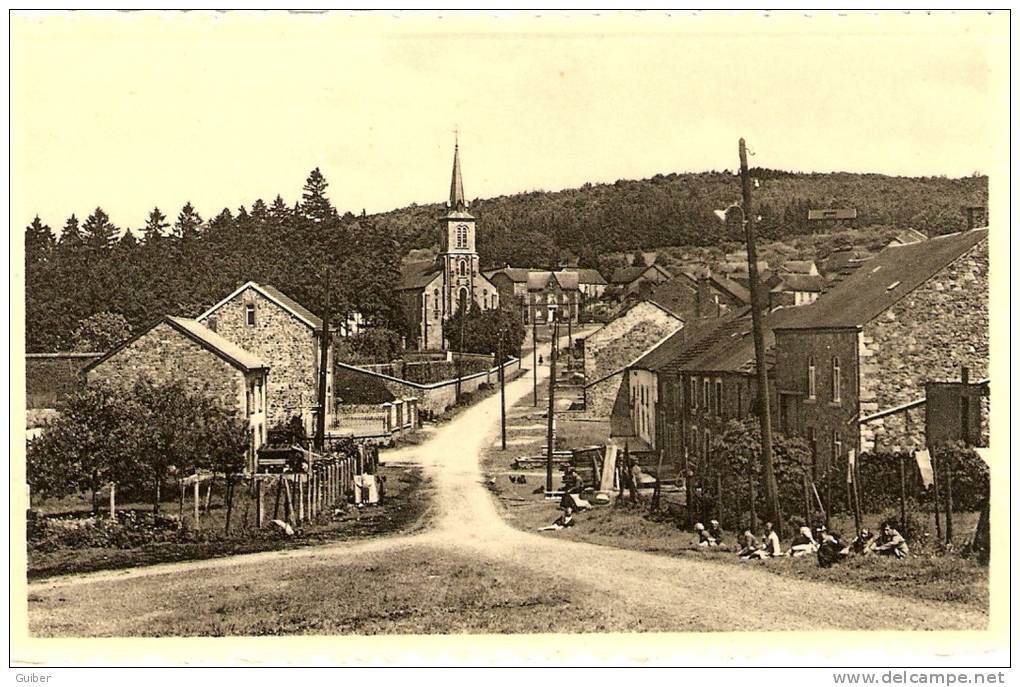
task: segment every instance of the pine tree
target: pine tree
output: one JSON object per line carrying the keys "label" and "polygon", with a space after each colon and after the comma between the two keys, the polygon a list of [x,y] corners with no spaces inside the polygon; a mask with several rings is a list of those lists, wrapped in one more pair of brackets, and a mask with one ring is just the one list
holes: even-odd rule
{"label": "pine tree", "polygon": [[203,221],[200,215],[189,201],[185,205],[179,214],[176,222],[174,226],[174,234],[178,239],[189,240],[196,238],[199,234],[200,228]]}
{"label": "pine tree", "polygon": [[25,252],[26,264],[30,264],[47,259],[50,255],[56,243],[56,239],[50,227],[42,223],[37,214],[25,231]]}
{"label": "pine tree", "polygon": [[267,205],[262,199],[258,199],[252,204],[251,215],[252,219],[258,222],[263,222],[268,218],[269,212]]}
{"label": "pine tree", "polygon": [[328,224],[336,220],[338,214],[325,194],[329,184],[319,169],[315,168],[309,175],[304,185],[300,207],[300,213],[302,217],[316,225]]}
{"label": "pine tree", "polygon": [[170,226],[165,215],[161,211],[158,207],[154,207],[148,216],[143,231],[143,240],[149,243],[157,242],[164,237],[166,231]]}
{"label": "pine tree", "polygon": [[101,207],[97,207],[84,223],[82,229],[86,246],[93,249],[106,250],[110,248],[117,242],[119,230],[111,221],[109,217]]}
{"label": "pine tree", "polygon": [[73,213],[68,219],[64,226],[58,241],[58,247],[63,250],[74,250],[84,245],[84,238],[81,232],[79,221]]}

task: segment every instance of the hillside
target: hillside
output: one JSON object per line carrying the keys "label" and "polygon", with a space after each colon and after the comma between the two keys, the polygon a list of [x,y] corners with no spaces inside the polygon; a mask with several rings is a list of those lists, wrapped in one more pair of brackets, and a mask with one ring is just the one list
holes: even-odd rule
{"label": "hillside", "polygon": [[[521,265],[545,264],[566,254],[589,255],[666,246],[711,246],[740,239],[738,226],[722,227],[711,214],[740,198],[739,179],[732,172],[713,172],[659,175],[649,179],[620,181],[552,192],[536,191],[473,201],[471,211],[479,220],[478,248],[484,265],[512,264]],[[857,227],[880,225],[896,229],[917,228],[933,236],[966,228],[965,206],[987,206],[988,177],[977,176],[955,179],[940,177],[907,178],[872,174],[834,173],[795,173],[755,168],[751,174],[762,182],[753,199],[761,219],[758,230],[763,239],[781,240],[813,232],[806,215],[811,208],[845,207],[858,209]],[[427,248],[438,243],[436,220],[443,208],[438,204],[414,205],[375,215],[407,249]]]}

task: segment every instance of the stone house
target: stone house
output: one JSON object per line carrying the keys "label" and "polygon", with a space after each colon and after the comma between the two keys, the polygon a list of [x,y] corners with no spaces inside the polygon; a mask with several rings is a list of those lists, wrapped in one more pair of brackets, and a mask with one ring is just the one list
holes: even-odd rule
{"label": "stone house", "polygon": [[906,451],[924,446],[924,406],[869,423],[868,416],[924,398],[925,383],[956,380],[965,365],[975,378],[987,377],[989,356],[988,304],[988,229],[977,229],[884,249],[811,305],[789,310],[789,318],[776,328],[776,382],[780,420],[794,433],[813,439],[819,455],[838,460],[851,448],[861,453]]}
{"label": "stone house", "polygon": [[684,319],[653,301],[641,301],[613,320],[583,339],[584,370],[586,383],[584,393],[586,415],[595,418],[610,418],[622,385],[626,380],[628,368],[631,364],[665,339],[684,327]]}
{"label": "stone house", "polygon": [[546,324],[554,321],[578,323],[581,309],[581,294],[577,272],[563,270],[554,272],[550,271],[532,271],[528,273],[526,323]]}
{"label": "stone house", "polygon": [[[315,427],[314,417],[317,412],[318,379],[321,356],[322,319],[272,286],[249,281],[200,315],[197,320],[224,338],[264,360],[271,366],[267,392],[269,413],[267,418],[271,428],[286,423],[295,415],[301,418],[310,433]],[[327,413],[333,408],[333,345],[329,346],[327,367],[326,402]]]}
{"label": "stone house", "polygon": [[248,423],[250,434],[249,468],[253,470],[255,453],[265,440],[267,428],[267,395],[269,366],[260,358],[194,320],[176,317],[165,317],[155,325],[119,345],[85,367],[84,372],[88,384],[109,384],[124,388],[129,387],[145,377],[155,383],[182,383],[190,392],[210,397]]}

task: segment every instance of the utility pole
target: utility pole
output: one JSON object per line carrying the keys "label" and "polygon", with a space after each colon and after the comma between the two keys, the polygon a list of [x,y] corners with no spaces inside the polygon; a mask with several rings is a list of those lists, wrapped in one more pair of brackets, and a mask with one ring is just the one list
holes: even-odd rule
{"label": "utility pole", "polygon": [[507,451],[506,405],[505,407],[505,375],[503,345],[503,330],[499,329],[498,350],[497,354],[499,367],[498,373],[500,388],[501,437],[501,447],[503,451]]}
{"label": "utility pole", "polygon": [[745,140],[741,137],[739,144],[740,174],[741,178],[744,226],[747,252],[752,308],[752,322],[758,393],[759,418],[762,441],[762,459],[764,465],[767,515],[781,537],[783,529],[773,457],[773,443],[762,315],[761,309],[762,299],[758,271],[753,209]]}
{"label": "utility pole", "polygon": [[573,353],[572,323],[573,309],[571,305],[568,310],[568,319],[567,323],[568,327],[568,346],[567,350],[568,354],[568,370],[572,371]]}
{"label": "utility pole", "polygon": [[327,376],[329,360],[331,305],[331,269],[327,268],[324,287],[325,293],[325,303],[322,318],[322,329],[320,335],[320,358],[317,395],[318,412],[316,417],[315,438],[314,443],[317,450],[321,451],[324,446],[327,404]]}
{"label": "utility pole", "polygon": [[553,462],[554,440],[554,405],[556,376],[557,352],[558,324],[554,317],[553,332],[553,339],[551,347],[550,359],[549,392],[547,427],[547,452],[546,475],[546,494],[553,492]]}
{"label": "utility pole", "polygon": [[537,370],[539,354],[537,348],[537,327],[536,318],[532,314],[532,332],[533,354],[533,406],[537,408]]}

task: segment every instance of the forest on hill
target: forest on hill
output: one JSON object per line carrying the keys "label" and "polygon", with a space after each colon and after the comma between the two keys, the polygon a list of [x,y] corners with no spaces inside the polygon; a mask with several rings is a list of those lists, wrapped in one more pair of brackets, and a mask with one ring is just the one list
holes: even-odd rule
{"label": "forest on hill", "polygon": [[[586,184],[580,188],[552,192],[536,191],[473,201],[469,210],[478,218],[478,248],[483,266],[499,266],[508,262],[513,266],[545,265],[572,255],[591,265],[595,255],[668,246],[711,246],[742,239],[739,225],[721,226],[711,212],[725,208],[740,198],[739,178],[730,171],[658,175],[644,180],[621,180],[611,184]],[[760,235],[764,240],[780,240],[817,231],[807,219],[809,209],[854,208],[858,213],[857,227],[880,225],[899,229],[916,228],[932,236],[966,229],[965,207],[987,207],[988,177],[979,175],[956,179],[941,177],[896,177],[877,174],[829,173],[795,173],[759,168],[750,172],[760,183],[753,196]],[[375,216],[392,229],[406,248],[426,248],[439,244],[435,220],[443,211],[442,204],[398,208]]]}
{"label": "forest on hill", "polygon": [[[401,333],[404,325],[392,287],[398,281],[401,260],[409,252],[424,254],[438,245],[438,217],[445,211],[441,204],[415,205],[372,215],[338,211],[328,199],[326,179],[315,169],[307,179],[301,199],[291,206],[279,196],[269,204],[262,200],[203,219],[189,202],[172,221],[155,207],[144,226],[125,231],[99,207],[84,222],[73,216],[62,223],[59,235],[37,216],[26,229],[26,343],[28,351],[54,351],[90,345],[86,333],[103,323],[121,319],[124,331],[137,332],[166,313],[194,317],[248,279],[272,284],[318,313],[322,310],[328,290],[334,313],[361,311],[372,323]],[[608,253],[669,246],[717,247],[740,240],[739,225],[721,225],[711,213],[739,199],[739,179],[725,171],[664,175],[552,192],[536,191],[473,201],[470,210],[478,219],[478,248],[483,265],[547,266],[575,256],[593,267]],[[807,209],[838,207],[856,208],[859,227],[917,228],[933,236],[966,228],[965,206],[987,206],[987,176],[899,178],[875,174],[809,174],[757,169],[751,173],[761,182],[754,199],[762,240],[780,241],[811,233]]]}

